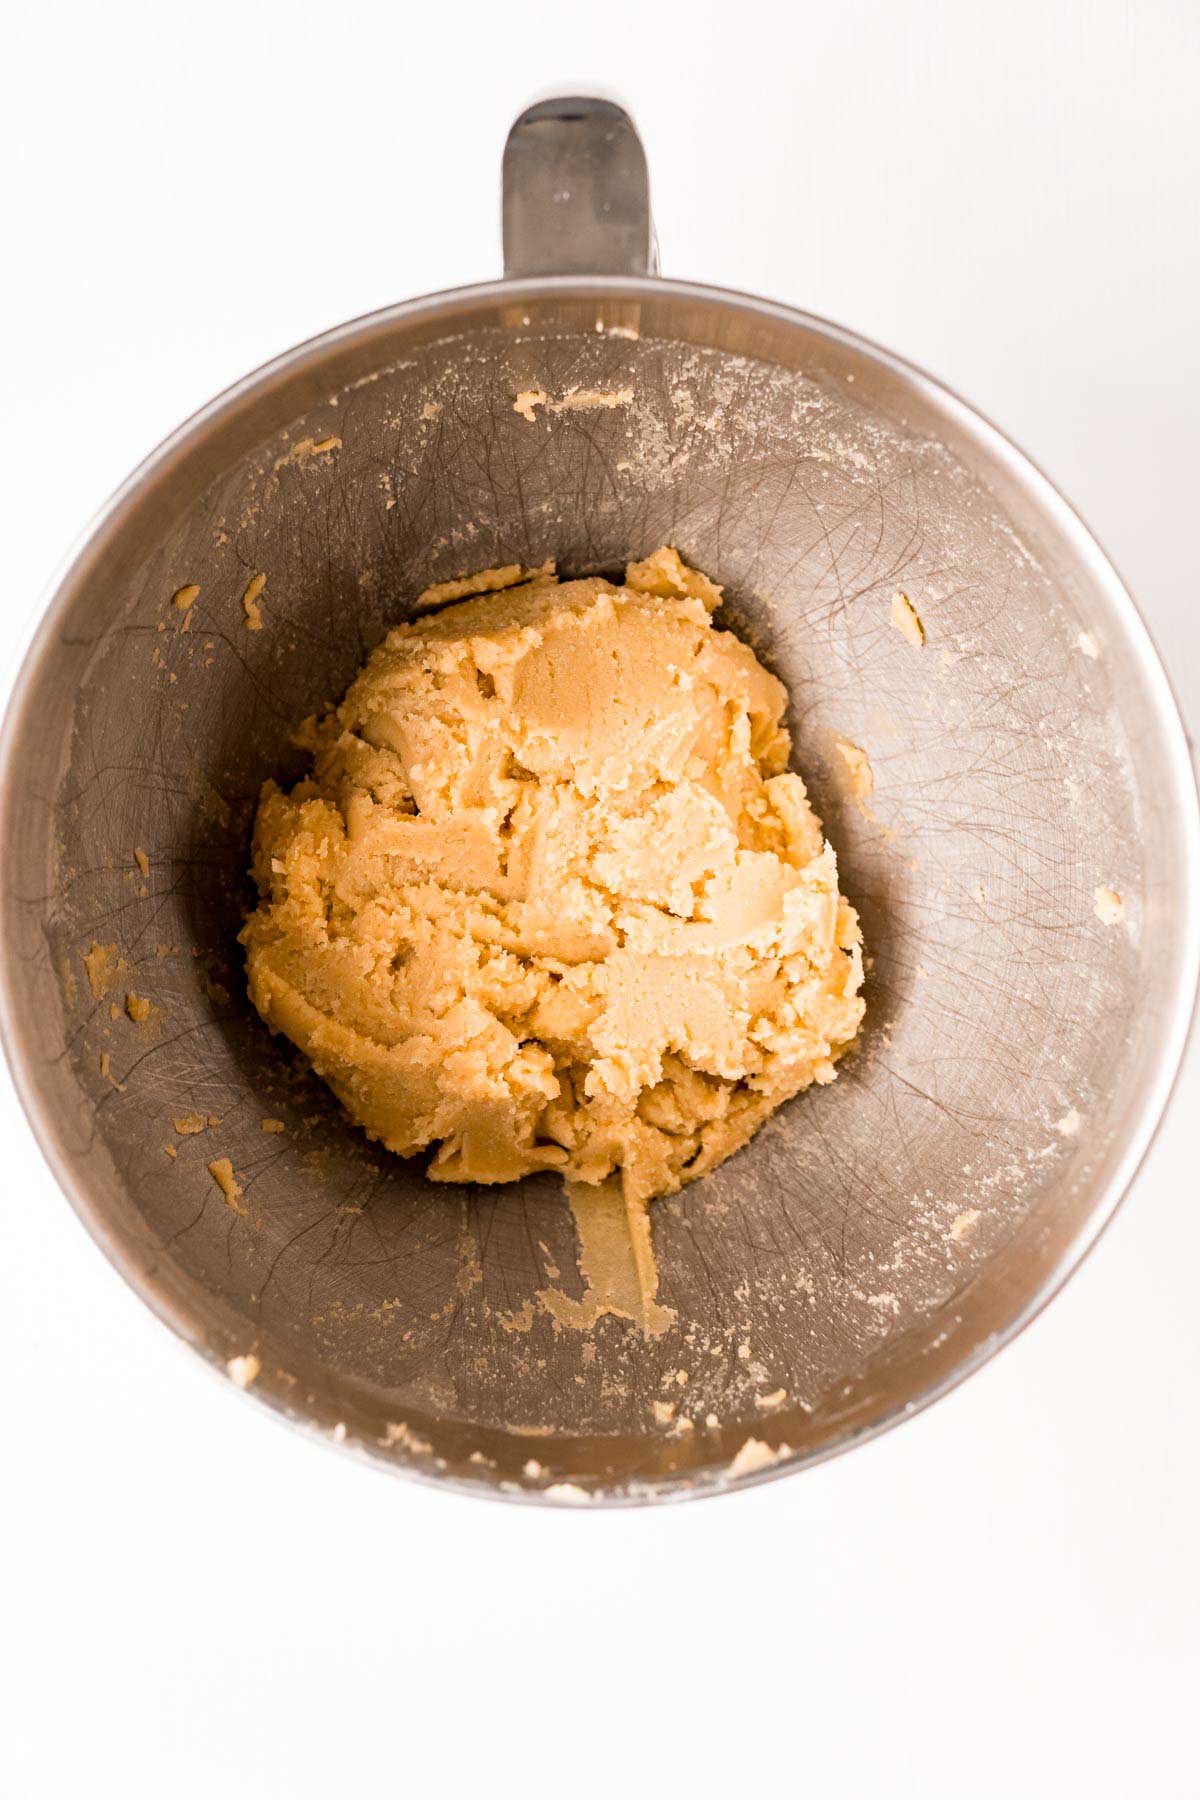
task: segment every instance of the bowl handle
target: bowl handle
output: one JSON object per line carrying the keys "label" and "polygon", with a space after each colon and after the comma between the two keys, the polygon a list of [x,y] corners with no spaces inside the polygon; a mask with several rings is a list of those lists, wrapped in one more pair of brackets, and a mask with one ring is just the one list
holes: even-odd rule
{"label": "bowl handle", "polygon": [[658,271],[657,246],[650,209],[648,172],[644,148],[629,114],[612,101],[590,96],[561,96],[537,102],[519,115],[508,134],[502,165],[503,267],[508,278],[564,274],[652,274]]}

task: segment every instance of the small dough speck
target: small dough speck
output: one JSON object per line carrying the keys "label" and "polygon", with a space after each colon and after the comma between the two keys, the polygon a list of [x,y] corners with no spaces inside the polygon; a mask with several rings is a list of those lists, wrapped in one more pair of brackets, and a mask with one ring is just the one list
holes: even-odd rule
{"label": "small dough speck", "polygon": [[874,774],[866,752],[848,740],[837,739],[836,748],[849,774],[849,783],[852,794],[860,802],[868,801],[874,793]]}
{"label": "small dough speck", "polygon": [[262,613],[259,601],[267,580],[265,573],[260,573],[253,576],[243,592],[242,599],[245,627],[251,631],[261,631],[263,624]]}
{"label": "small dough speck", "polygon": [[576,1484],[568,1482],[551,1483],[543,1491],[544,1497],[558,1502],[573,1505],[589,1504],[592,1498],[588,1491]]}
{"label": "small dough speck", "polygon": [[911,646],[918,649],[923,647],[925,640],[924,626],[911,601],[905,593],[897,591],[893,596],[890,608],[890,622]]}
{"label": "small dough speck", "polygon": [[1097,887],[1094,896],[1094,912],[1097,919],[1106,926],[1116,926],[1122,922],[1124,915],[1124,902],[1121,894],[1111,887]]}
{"label": "small dough speck", "polygon": [[245,1209],[242,1203],[243,1191],[235,1176],[231,1161],[227,1156],[209,1162],[207,1166],[209,1174],[220,1189],[228,1205],[236,1212],[242,1213]]}
{"label": "small dough speck", "polygon": [[244,1389],[252,1385],[261,1371],[261,1362],[258,1356],[252,1353],[231,1357],[226,1364],[227,1373],[237,1386]]}
{"label": "small dough speck", "polygon": [[516,396],[512,409],[529,422],[537,422],[535,409],[539,406],[545,406],[548,400],[548,396],[543,389],[524,390]]}
{"label": "small dough speck", "polygon": [[286,466],[306,463],[315,458],[329,455],[342,447],[342,437],[331,435],[319,440],[308,437],[300,440],[276,460],[273,466],[276,473]]}
{"label": "small dough speck", "polygon": [[104,997],[116,976],[125,968],[124,961],[120,958],[116,944],[102,945],[93,940],[90,950],[82,955],[92,997],[97,1000]]}
{"label": "small dough speck", "polygon": [[757,1472],[767,1468],[790,1454],[790,1447],[784,1443],[775,1448],[761,1440],[750,1437],[743,1444],[729,1464],[729,1474],[735,1477]]}

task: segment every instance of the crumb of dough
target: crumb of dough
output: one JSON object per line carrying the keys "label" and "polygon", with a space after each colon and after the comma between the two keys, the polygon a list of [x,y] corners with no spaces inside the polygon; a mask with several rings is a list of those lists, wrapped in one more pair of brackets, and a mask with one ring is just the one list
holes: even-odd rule
{"label": "crumb of dough", "polygon": [[135,848],[133,852],[134,860],[143,879],[149,876],[149,859],[146,852],[140,848]]}
{"label": "crumb of dough", "polygon": [[164,1147],[164,1153],[173,1160],[177,1160],[178,1154],[176,1147],[169,1144]]}
{"label": "crumb of dough", "polygon": [[174,606],[183,613],[187,613],[199,596],[201,590],[199,584],[188,584],[177,589],[172,597]]}
{"label": "crumb of dough", "polygon": [[949,1237],[956,1242],[962,1241],[972,1230],[981,1216],[979,1209],[968,1209],[959,1213],[952,1222],[949,1228]]}
{"label": "crumb of dough", "polygon": [[115,1001],[111,1001],[108,1010],[110,1020],[116,1021],[121,1017],[122,1011],[122,1007]]}
{"label": "crumb of dough", "polygon": [[589,1492],[577,1484],[568,1482],[551,1483],[543,1491],[544,1497],[563,1503],[576,1505],[590,1504],[592,1497]]}
{"label": "crumb of dough", "polygon": [[173,1118],[173,1126],[178,1135],[193,1135],[204,1131],[208,1122],[206,1116],[198,1112],[191,1113]]}
{"label": "crumb of dough", "polygon": [[127,992],[125,1000],[125,1010],[130,1020],[139,1024],[145,1023],[151,1016],[152,1006],[149,998],[141,997],[133,992]]}
{"label": "crumb of dough", "polygon": [[1120,924],[1124,915],[1124,902],[1120,893],[1110,887],[1098,887],[1095,891],[1093,908],[1096,918],[1105,925],[1112,926]]}
{"label": "crumb of dough", "polygon": [[390,1447],[400,1444],[414,1454],[421,1455],[429,1454],[432,1448],[431,1442],[416,1433],[403,1421],[387,1423],[382,1441],[385,1446]]}
{"label": "crumb of dough", "polygon": [[82,955],[92,997],[97,1000],[103,999],[116,976],[125,970],[126,965],[119,955],[116,944],[102,945],[93,939],[90,950]]}
{"label": "crumb of dough", "polygon": [[99,1070],[102,1077],[109,1078],[111,1067],[111,1057],[109,1052],[102,1052],[99,1061]]}
{"label": "crumb of dough", "polygon": [[848,771],[851,791],[854,797],[861,802],[866,802],[872,797],[874,790],[874,774],[866,752],[848,740],[838,738],[835,746]]}
{"label": "crumb of dough", "polygon": [[265,573],[260,573],[253,576],[242,594],[242,604],[245,628],[255,632],[262,630],[263,623],[261,607],[259,601],[267,580]]}
{"label": "crumb of dough", "polygon": [[261,1362],[258,1356],[252,1353],[231,1357],[226,1364],[227,1373],[237,1386],[244,1389],[250,1387],[261,1372]]}
{"label": "crumb of dough", "polygon": [[262,1118],[261,1123],[261,1130],[267,1134],[278,1134],[285,1131],[285,1121],[273,1118]]}
{"label": "crumb of dough", "polygon": [[235,1176],[231,1161],[227,1156],[210,1161],[207,1166],[208,1171],[213,1180],[220,1189],[228,1205],[236,1212],[243,1213],[245,1209],[242,1203],[243,1191]]}
{"label": "crumb of dough", "polygon": [[285,453],[275,460],[273,470],[277,472],[286,466],[303,463],[317,457],[328,455],[342,447],[342,440],[340,436],[330,435],[318,441],[309,436],[300,440]]}
{"label": "crumb of dough", "polygon": [[925,632],[923,623],[907,595],[899,591],[893,595],[890,608],[890,621],[892,625],[913,648],[922,648],[925,642]]}
{"label": "crumb of dough", "polygon": [[1082,1121],[1081,1116],[1076,1108],[1072,1107],[1055,1124],[1054,1129],[1062,1136],[1066,1138],[1073,1138],[1078,1135]]}
{"label": "crumb of dough", "polygon": [[773,1410],[783,1405],[788,1396],[788,1390],[782,1387],[765,1394],[755,1394],[755,1405],[762,1410]]}
{"label": "crumb of dough", "polygon": [[789,1446],[781,1443],[776,1449],[761,1440],[750,1436],[743,1444],[729,1464],[729,1474],[736,1477],[764,1470],[791,1453]]}
{"label": "crumb of dough", "polygon": [[1092,631],[1079,631],[1076,640],[1077,647],[1081,653],[1090,659],[1098,659],[1100,655],[1100,649],[1098,641]]}
{"label": "crumb of dough", "polygon": [[536,422],[535,407],[548,405],[549,395],[540,388],[521,391],[514,399],[513,410],[529,422]]}
{"label": "crumb of dough", "polygon": [[652,1412],[655,1420],[659,1425],[669,1425],[675,1416],[675,1406],[673,1402],[656,1400],[652,1404]]}
{"label": "crumb of dough", "polygon": [[[243,929],[251,999],[267,1023],[298,1045],[368,1135],[402,1156],[430,1149],[432,1180],[506,1182],[544,1168],[558,1170],[578,1194],[615,1179],[631,1228],[619,1280],[645,1284],[650,1253],[644,1203],[703,1175],[740,1147],[782,1102],[814,1083],[829,1083],[862,1018],[862,948],[857,916],[838,890],[837,865],[798,775],[788,771],[787,692],[745,645],[709,618],[721,591],[666,549],[628,568],[624,586],[596,577],[559,583],[544,575],[405,622],[387,635],[337,708],[307,734],[313,773],[287,794],[268,782],[256,817],[252,869],[261,900]],[[591,1315],[632,1306],[592,1293]],[[568,1300],[549,1289],[538,1301],[561,1310]]]}

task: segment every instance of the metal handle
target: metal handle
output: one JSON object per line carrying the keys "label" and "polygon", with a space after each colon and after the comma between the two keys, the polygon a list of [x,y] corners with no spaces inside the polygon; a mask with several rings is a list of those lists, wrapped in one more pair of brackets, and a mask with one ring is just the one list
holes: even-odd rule
{"label": "metal handle", "polygon": [[648,169],[642,143],[629,115],[614,102],[590,96],[568,96],[542,101],[526,109],[511,126],[503,156],[503,251],[506,277],[577,273],[604,274],[647,274],[658,272],[657,248],[650,209]]}

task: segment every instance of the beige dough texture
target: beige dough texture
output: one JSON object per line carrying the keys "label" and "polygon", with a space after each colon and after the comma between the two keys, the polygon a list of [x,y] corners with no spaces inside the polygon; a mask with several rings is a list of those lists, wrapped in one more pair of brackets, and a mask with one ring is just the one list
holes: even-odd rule
{"label": "beige dough texture", "polygon": [[[863,1016],[861,939],[856,914],[839,892],[836,860],[789,759],[785,690],[742,641],[710,623],[721,590],[666,548],[628,567],[623,587],[595,577],[558,583],[551,569],[486,571],[473,597],[392,629],[333,713],[301,728],[314,771],[288,794],[267,783],[255,823],[253,873],[262,899],[244,928],[251,999],[269,1026],[294,1040],[366,1133],[402,1156],[434,1148],[428,1171],[436,1181],[506,1182],[546,1168],[585,1185],[619,1177],[627,1204],[674,1191],[735,1152],[780,1103],[813,1083],[829,1083]],[[518,584],[494,593],[498,572]]]}

